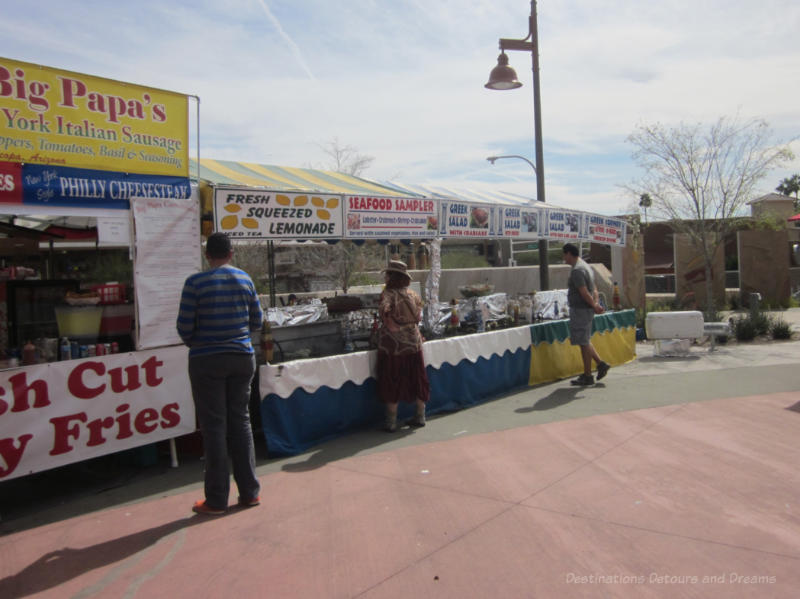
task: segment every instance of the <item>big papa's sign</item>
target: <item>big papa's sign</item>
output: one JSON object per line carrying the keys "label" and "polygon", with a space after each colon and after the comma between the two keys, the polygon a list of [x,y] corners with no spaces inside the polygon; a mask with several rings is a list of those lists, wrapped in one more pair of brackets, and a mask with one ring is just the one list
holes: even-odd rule
{"label": "big papa's sign", "polygon": [[0,57],[0,161],[106,170],[144,174],[188,177],[188,97],[182,94],[32,64]]}
{"label": "big papa's sign", "polygon": [[0,371],[0,480],[5,480],[190,433],[195,430],[195,416],[187,370],[186,347],[177,346],[154,350],[44,364]]}

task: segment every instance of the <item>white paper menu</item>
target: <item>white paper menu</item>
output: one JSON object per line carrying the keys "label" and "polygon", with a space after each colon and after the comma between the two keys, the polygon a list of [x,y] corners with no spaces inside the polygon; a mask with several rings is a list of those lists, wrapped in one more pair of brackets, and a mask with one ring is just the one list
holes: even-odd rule
{"label": "white paper menu", "polygon": [[131,198],[131,209],[133,214],[135,235],[134,280],[138,316],[136,345],[139,350],[183,343],[176,332],[176,321],[183,284],[186,278],[202,269],[199,202],[194,198],[186,200],[151,198]]}

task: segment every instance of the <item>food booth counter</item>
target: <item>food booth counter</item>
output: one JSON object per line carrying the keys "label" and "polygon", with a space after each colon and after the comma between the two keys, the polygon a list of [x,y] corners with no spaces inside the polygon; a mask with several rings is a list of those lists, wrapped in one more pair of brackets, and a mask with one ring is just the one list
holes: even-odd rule
{"label": "food booth counter", "polygon": [[[321,443],[349,432],[379,424],[384,410],[378,398],[375,374],[376,352],[372,350],[261,366],[258,375],[261,400],[261,420],[270,455],[295,455]],[[556,320],[500,330],[428,341],[422,344],[431,390],[427,411],[429,415],[457,410],[484,402],[511,391],[580,374],[583,369],[579,349],[569,343],[568,320]],[[624,310],[594,316],[592,343],[610,364],[619,365],[635,359],[635,310]],[[400,405],[400,417],[411,416],[413,404]]]}
{"label": "food booth counter", "polygon": [[[542,207],[521,197],[519,205],[493,205],[448,197],[430,198],[386,193],[382,196],[345,193],[292,192],[223,184],[215,186],[213,200],[215,228],[236,239],[353,241],[422,239],[431,241],[432,267],[424,294],[428,307],[438,305],[439,249],[442,239],[479,240],[491,239],[581,241],[625,245],[625,221],[554,207]],[[293,455],[346,432],[377,423],[383,410],[376,395],[375,351],[363,351],[309,359],[299,359],[261,366],[258,375],[262,425],[270,455]],[[579,348],[566,347],[561,332],[566,323],[552,322],[427,341],[423,348],[431,389],[428,414],[464,408],[515,389],[581,372]],[[634,358],[635,338],[633,311],[601,315],[595,318],[597,343],[612,348],[610,363],[619,364]]]}

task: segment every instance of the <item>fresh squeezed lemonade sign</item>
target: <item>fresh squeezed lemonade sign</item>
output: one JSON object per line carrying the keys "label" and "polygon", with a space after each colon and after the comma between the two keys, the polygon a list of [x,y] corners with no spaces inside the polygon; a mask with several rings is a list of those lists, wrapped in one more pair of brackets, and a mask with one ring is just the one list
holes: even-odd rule
{"label": "fresh squeezed lemonade sign", "polygon": [[215,193],[215,220],[216,230],[226,233],[233,238],[262,239],[316,239],[341,238],[342,234],[341,196],[310,193],[290,193],[258,190],[243,188],[218,188]]}
{"label": "fresh squeezed lemonade sign", "polygon": [[188,98],[184,95],[36,65],[0,57],[0,161],[67,166],[158,175],[188,176]]}

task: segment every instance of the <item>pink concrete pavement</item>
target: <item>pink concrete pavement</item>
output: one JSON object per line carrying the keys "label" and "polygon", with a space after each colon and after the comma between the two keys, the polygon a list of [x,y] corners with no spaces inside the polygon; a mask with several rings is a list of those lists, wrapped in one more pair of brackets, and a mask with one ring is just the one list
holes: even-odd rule
{"label": "pink concrete pavement", "polygon": [[261,507],[232,510],[222,518],[194,516],[188,511],[198,493],[182,493],[94,513],[0,537],[0,597],[245,597],[350,598],[687,597],[798,597],[800,586],[800,471],[797,458],[800,394],[788,392],[652,408],[523,427],[341,459],[310,469],[289,469],[264,475]]}

